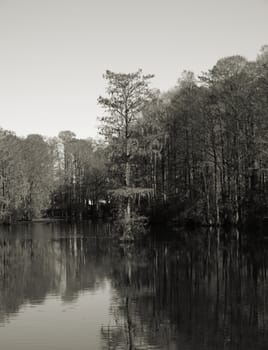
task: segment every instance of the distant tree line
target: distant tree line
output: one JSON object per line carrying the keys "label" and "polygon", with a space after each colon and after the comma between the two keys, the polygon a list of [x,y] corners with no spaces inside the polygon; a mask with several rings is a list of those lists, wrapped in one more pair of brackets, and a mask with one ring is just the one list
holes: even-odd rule
{"label": "distant tree line", "polygon": [[105,111],[100,124],[100,132],[105,137],[101,143],[90,139],[77,139],[71,131],[62,131],[57,138],[45,138],[39,135],[31,135],[21,139],[11,132],[0,130],[0,218],[2,222],[18,219],[29,219],[42,214],[80,219],[99,213],[101,202],[109,202],[111,207],[129,220],[137,214],[149,216],[153,219],[191,221],[205,224],[242,223],[246,218],[264,216],[268,207],[268,48],[264,45],[255,61],[249,61],[239,55],[220,59],[212,69],[197,78],[192,72],[185,71],[174,88],[164,94],[149,87],[152,75],[143,75],[141,70],[128,74],[108,72],[104,75],[107,84],[106,97],[100,97],[98,101]]}
{"label": "distant tree line", "polygon": [[17,220],[30,220],[34,218],[47,215],[52,216],[76,219],[86,217],[98,208],[98,200],[105,197],[106,174],[102,146],[90,139],[82,140],[76,138],[74,133],[67,131],[60,132],[59,136],[54,138],[45,138],[40,135],[29,135],[25,138],[18,137],[12,132],[0,130],[0,222],[7,223]]}

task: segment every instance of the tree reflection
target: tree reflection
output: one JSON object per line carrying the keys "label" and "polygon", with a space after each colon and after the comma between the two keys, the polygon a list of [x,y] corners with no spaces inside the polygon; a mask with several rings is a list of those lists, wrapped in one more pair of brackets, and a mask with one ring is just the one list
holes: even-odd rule
{"label": "tree reflection", "polygon": [[145,349],[149,348],[162,349],[251,349],[255,348],[264,349],[268,344],[267,325],[268,317],[265,304],[268,290],[266,281],[267,261],[267,253],[264,246],[254,247],[240,246],[236,239],[232,242],[218,241],[216,232],[211,231],[204,233],[186,234],[184,242],[153,244],[147,247],[122,247],[120,260],[113,262],[113,280],[117,301],[117,308],[113,308],[112,312],[115,316],[116,321],[107,328],[102,328],[103,349]]}
{"label": "tree reflection", "polygon": [[63,226],[59,227],[54,232],[51,227],[45,226],[39,226],[30,233],[27,227],[20,226],[14,234],[6,233],[0,234],[0,322],[8,318],[10,314],[18,312],[21,306],[27,303],[34,304],[38,304],[44,301],[48,294],[56,294],[61,296],[63,301],[70,302],[74,301],[78,296],[79,291],[86,289],[94,289],[104,283],[107,278],[107,271],[109,264],[108,256],[102,252],[102,242],[101,238],[88,237],[76,231],[73,226],[68,233],[68,228]]}
{"label": "tree reflection", "polygon": [[21,227],[18,233],[7,232],[0,235],[0,322],[5,322],[11,314],[17,313],[23,305],[42,303],[50,293],[59,295],[65,303],[75,302],[81,290],[96,290],[109,280],[112,287],[112,299],[110,309],[110,321],[102,325],[100,333],[103,349],[227,349],[265,349],[268,345],[268,316],[266,302],[268,296],[267,273],[268,254],[265,245],[248,246],[239,242],[237,233],[233,232],[234,241],[226,241],[222,232],[210,230],[206,232],[179,232],[179,240],[167,242],[149,242],[138,245],[121,246],[109,239],[109,234],[104,227],[56,225],[52,226],[44,225],[33,229]]}

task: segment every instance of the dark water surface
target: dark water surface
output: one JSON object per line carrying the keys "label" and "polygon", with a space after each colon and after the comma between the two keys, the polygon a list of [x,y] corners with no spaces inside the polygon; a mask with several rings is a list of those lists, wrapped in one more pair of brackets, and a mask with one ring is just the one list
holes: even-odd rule
{"label": "dark water surface", "polygon": [[32,350],[45,349],[49,350],[148,349],[179,349],[183,350],[222,349],[268,349],[268,286],[267,282],[268,256],[265,244],[239,248],[236,242],[218,244],[214,232],[180,233],[180,240],[165,242],[150,241],[142,245],[120,246],[110,238],[108,225],[85,223],[81,225],[49,224],[38,223],[30,225],[18,225],[11,228],[1,228],[0,237],[0,350]]}

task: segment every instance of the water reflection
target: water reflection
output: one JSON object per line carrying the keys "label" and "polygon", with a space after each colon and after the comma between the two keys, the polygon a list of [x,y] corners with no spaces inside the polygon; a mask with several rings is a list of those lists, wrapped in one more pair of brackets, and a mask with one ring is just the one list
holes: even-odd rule
{"label": "water reflection", "polygon": [[[148,242],[141,245],[119,246],[111,238],[108,225],[84,223],[78,226],[66,226],[62,224],[50,224],[22,225],[0,234],[0,342],[5,338],[6,350],[15,349],[16,331],[16,322],[21,326],[26,323],[35,329],[34,341],[25,343],[25,349],[74,349],[136,349],[268,349],[268,318],[266,302],[268,298],[267,271],[267,250],[264,244],[257,246],[239,245],[236,239],[231,242],[220,239],[215,231],[189,233],[183,232],[179,234],[180,240],[167,242]],[[43,336],[53,331],[43,322],[45,313],[50,319],[51,326],[65,336]],[[35,314],[29,322],[30,309],[39,310],[39,317]],[[9,331],[12,336],[12,341],[8,337]],[[33,323],[37,316],[38,322]],[[24,349],[20,342],[20,349]]]}

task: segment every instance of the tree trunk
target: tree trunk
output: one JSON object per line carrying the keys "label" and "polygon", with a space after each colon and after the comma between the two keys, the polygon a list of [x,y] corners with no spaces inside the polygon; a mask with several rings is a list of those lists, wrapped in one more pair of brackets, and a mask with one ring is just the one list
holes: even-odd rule
{"label": "tree trunk", "polygon": [[[125,179],[126,187],[130,187],[130,176],[131,176],[130,172],[130,168],[129,155],[130,157],[129,150],[129,146],[128,137],[126,140],[126,160],[125,175]],[[125,215],[127,220],[130,219],[131,213],[130,199],[128,196],[127,200],[126,213]]]}

